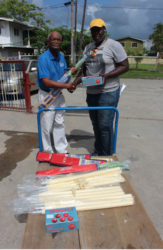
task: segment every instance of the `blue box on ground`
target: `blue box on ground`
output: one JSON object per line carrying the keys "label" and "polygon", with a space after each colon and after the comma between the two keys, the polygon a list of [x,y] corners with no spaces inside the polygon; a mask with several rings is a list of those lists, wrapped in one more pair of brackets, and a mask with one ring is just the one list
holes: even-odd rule
{"label": "blue box on ground", "polygon": [[89,76],[87,77],[82,77],[82,86],[85,87],[91,86],[102,85],[103,84],[102,80],[102,76]]}
{"label": "blue box on ground", "polygon": [[69,207],[65,208],[51,209],[45,210],[45,216],[46,232],[49,233],[54,233],[58,232],[69,231],[78,230],[79,226],[78,218],[76,208],[74,207]]}

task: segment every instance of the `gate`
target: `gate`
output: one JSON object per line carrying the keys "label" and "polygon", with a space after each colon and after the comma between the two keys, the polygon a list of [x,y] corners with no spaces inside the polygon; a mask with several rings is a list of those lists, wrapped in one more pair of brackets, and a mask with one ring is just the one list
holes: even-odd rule
{"label": "gate", "polygon": [[30,95],[30,85],[32,85],[29,80],[29,76],[25,71],[25,62],[23,61],[0,61],[0,109],[16,110],[23,111],[32,112],[31,100]]}

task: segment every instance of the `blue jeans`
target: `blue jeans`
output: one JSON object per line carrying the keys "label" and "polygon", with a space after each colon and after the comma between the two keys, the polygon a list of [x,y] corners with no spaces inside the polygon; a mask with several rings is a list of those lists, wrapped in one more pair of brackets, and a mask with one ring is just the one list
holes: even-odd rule
{"label": "blue jeans", "polygon": [[[114,120],[115,112],[114,110],[89,110],[89,113],[93,128],[95,137],[95,142],[94,146],[95,148],[95,152],[99,155],[112,155],[114,151],[114,143],[113,124]],[[120,89],[118,89],[118,90],[110,92],[97,94],[87,94],[87,98],[86,100],[89,107],[104,106],[112,106],[117,107],[119,99]]]}

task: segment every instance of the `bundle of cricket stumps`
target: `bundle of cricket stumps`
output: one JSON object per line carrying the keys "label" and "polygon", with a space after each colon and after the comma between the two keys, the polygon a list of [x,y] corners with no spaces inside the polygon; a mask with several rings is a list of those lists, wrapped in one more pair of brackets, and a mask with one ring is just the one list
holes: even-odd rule
{"label": "bundle of cricket stumps", "polygon": [[[17,185],[19,198],[13,201],[12,204],[16,213],[45,213],[45,210],[64,207],[76,207],[77,212],[78,211],[107,208],[125,206],[134,205],[134,198],[132,194],[126,194],[121,186],[121,183],[126,181],[122,174],[122,170],[129,170],[129,166],[127,162],[122,162],[114,161],[113,158],[105,157],[92,157],[89,155],[71,155],[39,152],[36,159],[39,163],[40,170],[36,172],[36,175],[25,176],[23,184]],[[51,167],[47,170],[41,170],[42,162],[48,162]]]}

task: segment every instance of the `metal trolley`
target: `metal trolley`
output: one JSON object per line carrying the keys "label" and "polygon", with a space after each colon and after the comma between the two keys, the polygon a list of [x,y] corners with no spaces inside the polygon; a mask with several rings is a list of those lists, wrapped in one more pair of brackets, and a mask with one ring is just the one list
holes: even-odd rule
{"label": "metal trolley", "polygon": [[117,108],[115,107],[110,106],[92,107],[86,107],[82,106],[84,107],[64,107],[46,108],[46,109],[44,108],[40,109],[37,114],[38,133],[39,139],[39,148],[41,153],[43,150],[42,140],[41,135],[41,124],[40,117],[41,113],[45,111],[47,112],[55,110],[64,110],[71,111],[88,110],[111,110],[115,111],[115,116],[113,129],[114,135],[114,154],[116,153],[117,137],[118,128],[119,112]]}

